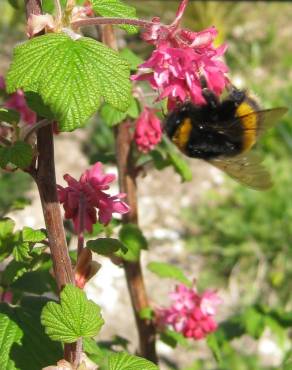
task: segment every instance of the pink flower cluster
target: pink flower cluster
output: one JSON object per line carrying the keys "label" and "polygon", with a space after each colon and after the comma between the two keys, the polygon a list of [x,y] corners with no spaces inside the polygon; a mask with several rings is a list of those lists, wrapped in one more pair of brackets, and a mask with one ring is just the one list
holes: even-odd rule
{"label": "pink flower cluster", "polygon": [[114,174],[103,174],[102,169],[102,164],[98,162],[90,169],[85,171],[78,181],[68,174],[64,174],[64,178],[68,185],[67,187],[58,186],[59,201],[63,204],[66,219],[72,219],[74,224],[74,228],[77,233],[83,232],[85,230],[92,233],[92,225],[97,222],[97,209],[98,213],[99,222],[106,225],[111,221],[113,213],[123,214],[128,212],[129,208],[127,204],[121,200],[126,195],[121,193],[114,196],[111,196],[103,191],[110,189],[109,188],[109,184],[116,179]]}
{"label": "pink flower cluster", "polygon": [[[29,124],[33,124],[37,121],[37,117],[36,113],[31,110],[28,106],[25,99],[24,94],[22,90],[17,90],[17,91],[9,96],[7,101],[4,103],[4,107],[9,108],[7,109],[12,109],[20,113],[21,120],[25,123]],[[0,90],[5,90],[6,87],[5,82],[3,76],[0,76]]]}
{"label": "pink flower cluster", "polygon": [[198,294],[195,289],[191,289],[181,284],[176,287],[176,291],[170,294],[173,304],[168,308],[159,308],[156,313],[157,317],[158,326],[163,329],[165,327],[169,326],[174,330],[181,333],[187,338],[192,338],[196,340],[202,339],[210,333],[215,331],[217,328],[217,324],[214,319],[214,315],[216,314],[216,307],[223,302],[214,291],[207,290],[202,294]]}
{"label": "pink flower cluster", "polygon": [[161,140],[162,134],[162,130],[159,118],[155,114],[155,110],[145,107],[144,108],[137,120],[135,129],[134,138],[138,148],[140,151],[146,153],[153,149]]}
{"label": "pink flower cluster", "polygon": [[168,109],[174,108],[177,103],[183,102],[187,99],[198,105],[205,104],[205,100],[202,95],[201,79],[203,76],[209,89],[213,91],[216,95],[220,95],[228,82],[228,80],[225,74],[228,70],[227,66],[219,59],[225,52],[228,46],[222,45],[217,48],[214,47],[213,42],[217,35],[217,30],[213,27],[207,29],[200,32],[194,32],[184,29],[180,29],[179,26],[182,16],[188,2],[187,0],[183,0],[180,5],[174,22],[168,26],[161,24],[159,18],[154,18],[152,21],[153,25],[148,27],[143,35],[143,39],[156,46],[150,58],[144,63],[139,66],[138,74],[132,76],[132,80],[147,80],[155,90],[159,93],[158,100],[168,98]]}

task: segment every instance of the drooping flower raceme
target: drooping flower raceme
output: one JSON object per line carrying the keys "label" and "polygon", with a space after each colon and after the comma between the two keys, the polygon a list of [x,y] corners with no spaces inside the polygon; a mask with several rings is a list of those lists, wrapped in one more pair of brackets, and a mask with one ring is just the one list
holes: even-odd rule
{"label": "drooping flower raceme", "polygon": [[146,153],[153,149],[161,140],[162,134],[162,130],[160,121],[155,114],[155,110],[147,107],[144,108],[137,120],[135,129],[134,138],[138,148],[142,152]]}
{"label": "drooping flower raceme", "polygon": [[215,316],[217,306],[223,302],[219,297],[216,292],[207,290],[202,294],[198,294],[196,290],[192,289],[181,284],[176,287],[176,291],[171,293],[170,297],[173,302],[169,308],[160,308],[156,311],[157,323],[161,330],[166,327],[169,327],[174,330],[183,334],[187,338],[192,338],[196,340],[202,339],[210,333],[215,331],[217,328],[217,324],[214,319],[214,314]]}
{"label": "drooping flower raceme", "polygon": [[228,82],[226,75],[228,68],[220,59],[228,47],[224,44],[217,48],[212,44],[217,35],[217,30],[213,27],[207,29],[200,32],[194,32],[184,29],[179,28],[180,21],[187,4],[187,0],[183,0],[180,5],[174,22],[168,26],[161,24],[159,18],[153,18],[153,26],[148,26],[143,36],[144,40],[152,44],[156,47],[149,59],[144,63],[139,66],[139,70],[137,74],[132,76],[132,80],[147,80],[158,93],[158,100],[168,98],[168,108],[171,109],[179,102],[183,102],[187,99],[198,105],[206,104],[202,94],[202,88],[201,79],[204,78],[209,89],[213,91],[216,95],[220,95]]}
{"label": "drooping flower raceme", "polygon": [[85,171],[78,181],[68,174],[64,175],[64,178],[68,185],[67,187],[58,186],[59,201],[63,204],[66,219],[72,219],[76,233],[79,233],[85,230],[92,233],[92,227],[97,221],[97,210],[98,212],[98,219],[100,223],[107,225],[111,221],[113,213],[123,214],[128,212],[129,208],[127,204],[121,200],[127,195],[121,193],[114,196],[109,195],[104,191],[109,189],[109,184],[115,180],[115,174],[103,174],[102,169],[102,164],[98,161],[93,167]]}

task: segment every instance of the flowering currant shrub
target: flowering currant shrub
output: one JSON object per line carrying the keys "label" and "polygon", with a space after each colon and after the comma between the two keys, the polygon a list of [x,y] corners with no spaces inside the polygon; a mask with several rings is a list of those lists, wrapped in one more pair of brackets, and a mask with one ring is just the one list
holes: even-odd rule
{"label": "flowering currant shrub", "polygon": [[[156,13],[151,20],[140,19],[134,7],[121,0],[26,0],[23,12],[27,15],[26,33],[28,40],[15,46],[10,66],[6,75],[0,77],[0,166],[3,173],[14,175],[15,171],[26,173],[35,182],[42,208],[44,221],[42,230],[26,226],[20,230],[15,221],[6,215],[0,219],[0,258],[1,262],[0,287],[0,368],[25,370],[60,369],[159,370],[159,355],[156,344],[159,340],[170,346],[193,346],[198,340],[211,349],[217,368],[225,369],[221,352],[229,346],[228,341],[237,336],[228,332],[226,323],[221,325],[216,315],[224,303],[216,286],[200,291],[195,275],[189,278],[177,266],[159,261],[150,263],[147,268],[159,277],[173,279],[173,290],[170,294],[171,303],[153,302],[147,295],[141,264],[141,253],[148,248],[148,242],[138,224],[137,176],[147,171],[149,162],[160,170],[170,165],[185,182],[191,180],[192,174],[185,160],[164,135],[164,116],[183,103],[190,102],[198,106],[207,104],[202,89],[207,87],[218,99],[229,84],[228,69],[224,59],[228,44],[216,45],[215,40],[219,31],[213,26],[197,32],[183,28],[182,23],[188,0],[178,1],[178,9],[171,24],[164,24]],[[138,333],[138,343],[132,343],[132,354],[128,350],[127,340],[118,337],[107,348],[100,340],[100,330],[105,324],[101,307],[87,298],[85,291],[90,279],[94,276],[98,279],[104,257],[124,270]],[[113,131],[115,154],[109,161],[116,166],[118,177],[106,165],[106,156],[85,168],[78,181],[70,173],[62,174],[65,182],[56,184],[56,167],[61,159],[54,156],[54,141],[57,135],[83,128],[93,116]],[[151,55],[144,61],[128,48],[119,51],[120,40],[137,33],[141,43],[151,44]],[[236,327],[242,335],[250,328],[248,319]],[[96,31],[95,37],[87,37],[83,31],[85,26]],[[17,1],[10,0],[11,5],[17,6]],[[112,185],[119,186],[119,191],[113,189]],[[167,295],[161,300],[167,302]]]}

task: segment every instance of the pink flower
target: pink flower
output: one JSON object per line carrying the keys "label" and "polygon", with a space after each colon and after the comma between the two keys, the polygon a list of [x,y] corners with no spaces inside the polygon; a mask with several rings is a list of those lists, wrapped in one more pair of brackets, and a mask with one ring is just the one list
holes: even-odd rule
{"label": "pink flower", "polygon": [[144,110],[141,113],[136,122],[134,137],[139,150],[146,153],[153,149],[161,140],[162,135],[162,131],[160,121],[155,114],[155,110],[144,106]]}
{"label": "pink flower", "polygon": [[111,196],[103,191],[109,189],[109,184],[115,180],[115,175],[111,174],[106,175],[102,173],[102,164],[98,161],[93,167],[88,170],[81,176],[79,181],[67,174],[64,175],[64,179],[68,183],[68,187],[63,187],[58,184],[58,190],[59,200],[63,205],[65,212],[65,218],[73,220],[75,232],[79,233],[85,230],[92,233],[92,225],[97,222],[97,209],[98,213],[99,222],[106,225],[111,221],[113,212],[123,214],[128,212],[129,208],[127,204],[120,200],[127,195],[121,193],[114,196]]}
{"label": "pink flower", "polygon": [[168,108],[172,109],[179,102],[183,102],[187,99],[198,105],[206,104],[202,94],[201,77],[205,78],[208,88],[213,91],[216,95],[220,95],[228,82],[228,80],[225,74],[228,70],[227,66],[218,59],[226,52],[227,46],[223,45],[217,48],[214,47],[213,42],[217,35],[217,30],[213,27],[207,29],[200,32],[193,32],[189,30],[179,28],[181,18],[188,2],[187,0],[183,0],[180,5],[174,22],[168,26],[161,24],[159,18],[152,19],[153,25],[147,28],[143,38],[150,43],[155,45],[156,47],[151,56],[147,61],[139,66],[138,74],[132,76],[132,80],[147,80],[155,90],[159,93],[158,100],[168,98]]}
{"label": "pink flower", "polygon": [[12,303],[13,299],[13,293],[10,291],[6,291],[2,292],[0,299],[0,302]]}
{"label": "pink flower", "polygon": [[216,312],[216,307],[223,302],[214,291],[206,291],[200,295],[195,289],[191,289],[181,284],[176,287],[175,292],[171,293],[170,296],[173,302],[169,308],[159,308],[156,313],[158,326],[162,329],[167,326],[169,326],[174,330],[181,333],[186,337],[198,340],[203,338],[210,333],[215,331],[217,328],[217,324],[213,317]]}

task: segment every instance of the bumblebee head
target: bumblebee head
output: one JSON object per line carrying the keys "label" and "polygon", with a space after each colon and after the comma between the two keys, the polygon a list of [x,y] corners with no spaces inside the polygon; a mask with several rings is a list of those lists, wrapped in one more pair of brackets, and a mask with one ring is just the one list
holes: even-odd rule
{"label": "bumblebee head", "polygon": [[181,124],[185,119],[186,118],[190,116],[190,114],[194,108],[192,104],[188,102],[179,106],[168,114],[166,117],[165,122],[164,129],[168,137],[171,138],[173,137],[176,131]]}
{"label": "bumblebee head", "polygon": [[227,100],[228,100],[234,103],[235,107],[236,106],[240,105],[246,98],[247,96],[247,94],[245,90],[240,90],[233,86],[232,86],[230,90],[229,89],[229,94]]}

